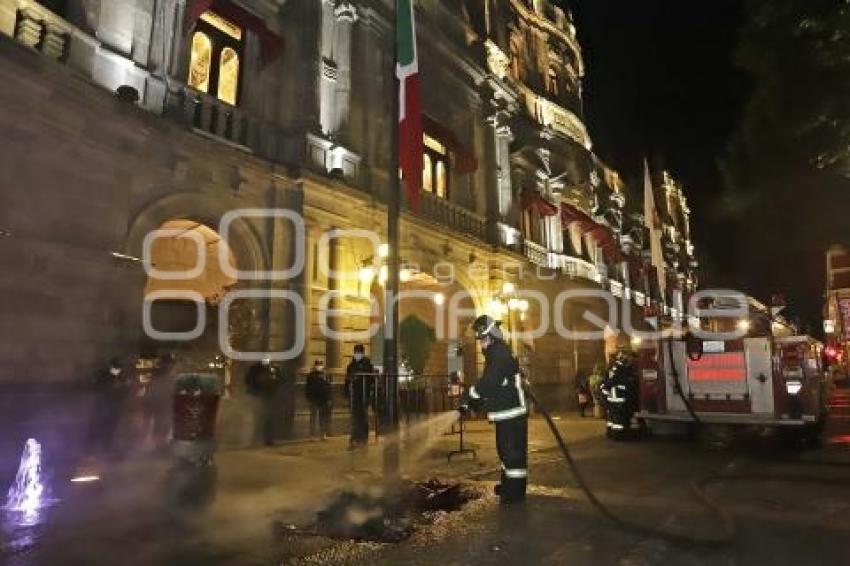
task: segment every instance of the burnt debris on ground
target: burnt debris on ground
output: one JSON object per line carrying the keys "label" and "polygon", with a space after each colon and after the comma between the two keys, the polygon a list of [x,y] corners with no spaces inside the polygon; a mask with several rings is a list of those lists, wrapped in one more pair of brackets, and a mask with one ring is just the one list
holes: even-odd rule
{"label": "burnt debris on ground", "polygon": [[460,510],[469,501],[476,499],[481,495],[473,488],[459,483],[447,484],[433,479],[426,482],[404,482],[393,490],[376,490],[371,493],[342,492],[323,510],[319,512],[315,523],[297,531],[301,533],[337,539],[391,543],[401,542],[411,536],[417,528],[434,522],[441,514]]}

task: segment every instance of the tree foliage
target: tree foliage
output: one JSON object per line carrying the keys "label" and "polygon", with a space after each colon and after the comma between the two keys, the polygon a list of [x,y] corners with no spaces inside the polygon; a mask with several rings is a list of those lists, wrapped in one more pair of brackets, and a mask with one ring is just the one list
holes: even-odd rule
{"label": "tree foliage", "polygon": [[742,31],[738,57],[739,64],[750,73],[754,81],[754,92],[745,114],[741,130],[734,143],[729,166],[734,181],[739,184],[753,181],[771,171],[778,175],[787,167],[808,165],[829,173],[850,177],[850,42],[850,6],[843,0],[748,0],[749,20]]}
{"label": "tree foliage", "polygon": [[736,62],[752,77],[752,94],[721,164],[727,186],[717,206],[726,234],[732,234],[735,247],[724,261],[734,265],[736,284],[766,296],[775,291],[785,291],[803,317],[817,327],[823,286],[823,252],[829,244],[850,240],[846,227],[850,201],[850,6],[843,0],[746,0],[747,19],[740,33]]}
{"label": "tree foliage", "polygon": [[402,355],[406,358],[411,368],[419,375],[423,374],[434,343],[436,339],[434,329],[415,315],[411,314],[405,317],[399,325],[399,338]]}

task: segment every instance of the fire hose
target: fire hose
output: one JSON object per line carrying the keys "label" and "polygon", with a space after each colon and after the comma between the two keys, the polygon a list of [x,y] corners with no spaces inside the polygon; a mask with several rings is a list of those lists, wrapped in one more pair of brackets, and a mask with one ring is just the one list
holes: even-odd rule
{"label": "fire hose", "polygon": [[530,386],[526,383],[527,394],[546,421],[549,428],[578,486],[592,506],[602,515],[622,530],[646,537],[658,538],[677,545],[705,547],[715,547],[731,543],[736,532],[732,517],[709,498],[702,489],[709,482],[698,480],[690,483],[690,490],[695,499],[719,518],[723,529],[723,535],[715,537],[696,537],[675,533],[634,522],[623,518],[610,509],[598,498],[585,479],[550,414],[539,401]]}
{"label": "fire hose", "polygon": [[[536,408],[543,416],[578,486],[592,506],[602,515],[622,530],[646,537],[658,538],[676,545],[692,547],[711,548],[726,546],[732,543],[737,533],[735,522],[731,515],[707,495],[704,490],[711,484],[723,481],[752,481],[801,482],[846,487],[846,480],[804,475],[787,475],[756,473],[716,473],[696,478],[689,482],[689,489],[694,499],[718,518],[722,529],[722,535],[701,537],[675,533],[635,522],[619,516],[602,502],[596,495],[585,479],[549,412],[539,401],[527,380],[525,386],[528,396],[533,402]],[[671,372],[676,390],[696,426],[702,424],[682,388],[677,370],[673,362],[672,345],[667,341],[670,354]],[[700,358],[702,354],[689,348],[688,355],[693,359],[692,353]]]}

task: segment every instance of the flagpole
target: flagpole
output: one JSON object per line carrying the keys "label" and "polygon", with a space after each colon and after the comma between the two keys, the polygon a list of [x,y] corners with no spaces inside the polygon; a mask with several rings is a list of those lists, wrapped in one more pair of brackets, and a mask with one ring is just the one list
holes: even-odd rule
{"label": "flagpole", "polygon": [[[387,235],[389,252],[387,282],[385,291],[384,368],[386,382],[386,401],[383,426],[390,434],[397,432],[399,423],[398,412],[398,332],[399,326],[398,299],[400,269],[399,248],[399,220],[401,209],[400,195],[401,187],[399,176],[399,115],[400,111],[399,92],[399,81],[396,70],[398,63],[398,0],[391,0],[393,29],[392,40],[393,47],[390,72],[393,86],[391,98],[390,143],[389,178],[387,200]],[[398,475],[399,465],[398,443],[390,441],[384,452],[384,476],[388,478]]]}

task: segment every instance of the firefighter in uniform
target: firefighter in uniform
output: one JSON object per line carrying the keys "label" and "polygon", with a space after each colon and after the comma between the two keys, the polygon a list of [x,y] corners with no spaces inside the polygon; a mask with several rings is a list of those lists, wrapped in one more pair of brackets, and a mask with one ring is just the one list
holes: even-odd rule
{"label": "firefighter in uniform", "polygon": [[501,461],[501,484],[495,488],[501,503],[506,504],[521,502],[525,499],[527,479],[527,452],[528,412],[518,363],[505,342],[497,321],[486,315],[476,319],[473,324],[473,330],[477,339],[481,341],[485,362],[482,375],[477,383],[465,391],[461,399],[460,408],[461,412],[482,407],[487,411],[488,420],[495,424],[497,452]]}
{"label": "firefighter in uniform", "polygon": [[606,423],[607,435],[614,438],[624,436],[630,431],[632,418],[637,406],[637,382],[634,363],[630,354],[627,350],[621,348],[616,355],[600,388],[606,403]]}

